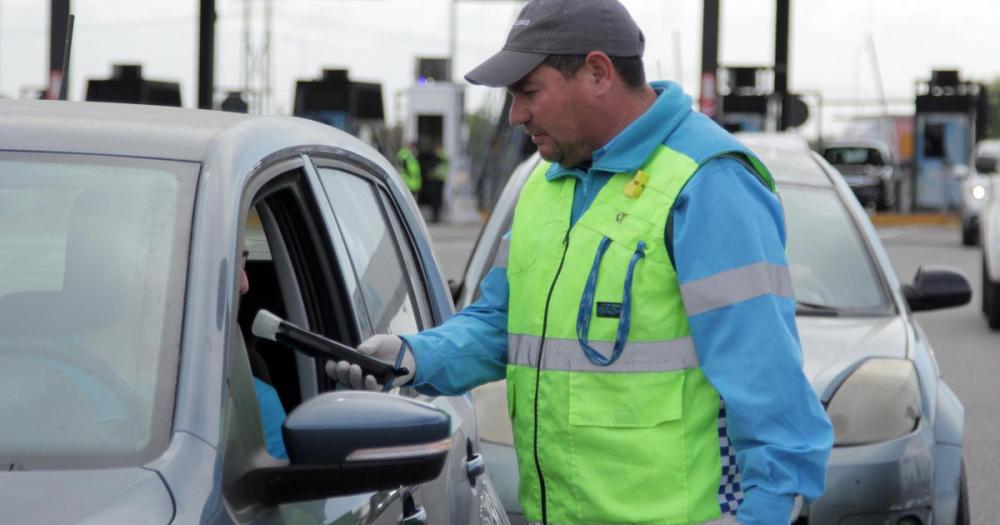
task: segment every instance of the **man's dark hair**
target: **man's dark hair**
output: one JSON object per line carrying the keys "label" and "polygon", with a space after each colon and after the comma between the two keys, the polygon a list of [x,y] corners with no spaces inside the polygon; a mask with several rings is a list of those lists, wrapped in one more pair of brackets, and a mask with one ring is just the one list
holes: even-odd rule
{"label": "man's dark hair", "polygon": [[[646,84],[644,67],[641,57],[610,57],[616,72],[629,88],[636,90],[643,88]],[[549,55],[542,64],[555,68],[566,78],[572,78],[584,66],[586,55]]]}

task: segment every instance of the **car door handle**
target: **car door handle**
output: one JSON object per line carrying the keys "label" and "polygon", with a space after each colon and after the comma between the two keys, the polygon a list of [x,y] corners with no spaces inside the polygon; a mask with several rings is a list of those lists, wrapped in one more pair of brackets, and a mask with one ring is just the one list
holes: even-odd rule
{"label": "car door handle", "polygon": [[472,484],[475,484],[476,478],[483,474],[486,470],[485,460],[481,454],[477,453],[470,455],[466,461],[467,474],[469,479]]}
{"label": "car door handle", "polygon": [[399,525],[427,525],[427,515],[425,509],[421,506],[417,506],[411,493],[408,490],[403,497],[403,513],[399,521]]}

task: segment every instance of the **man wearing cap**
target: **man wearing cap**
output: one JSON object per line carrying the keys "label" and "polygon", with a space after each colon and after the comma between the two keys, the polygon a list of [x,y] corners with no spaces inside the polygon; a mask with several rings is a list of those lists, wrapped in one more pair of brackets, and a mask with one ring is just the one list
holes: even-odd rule
{"label": "man wearing cap", "polygon": [[[510,124],[523,126],[544,159],[522,188],[512,225],[493,268],[481,282],[481,298],[441,326],[412,336],[377,335],[362,344],[359,350],[407,366],[415,375],[399,379],[426,393],[454,395],[505,376],[520,474],[519,498],[527,520],[553,524],[788,524],[797,495],[810,502],[822,493],[833,428],[803,372],[790,276],[784,250],[784,218],[771,175],[755,155],[705,116],[691,110],[691,99],[673,82],[645,82],[642,61],[644,36],[623,6],[615,0],[531,0],[510,29],[505,48],[465,76],[472,83],[507,88],[513,97]],[[327,373],[355,387],[378,388],[376,382],[345,363],[329,364]]]}

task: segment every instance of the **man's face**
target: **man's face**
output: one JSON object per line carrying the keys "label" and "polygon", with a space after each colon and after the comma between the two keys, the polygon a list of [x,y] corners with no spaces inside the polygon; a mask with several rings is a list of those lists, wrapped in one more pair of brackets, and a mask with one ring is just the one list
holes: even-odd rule
{"label": "man's face", "polygon": [[585,123],[586,105],[585,76],[582,70],[567,80],[559,70],[547,65],[541,65],[521,80],[508,88],[513,98],[508,120],[512,126],[523,126],[543,159],[571,167],[591,158],[593,148],[586,145],[587,127]]}

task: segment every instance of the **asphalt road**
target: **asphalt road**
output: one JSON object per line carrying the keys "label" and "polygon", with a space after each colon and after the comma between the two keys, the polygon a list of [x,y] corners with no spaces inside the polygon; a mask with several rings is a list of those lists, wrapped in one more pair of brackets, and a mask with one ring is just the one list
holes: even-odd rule
{"label": "asphalt road", "polygon": [[[921,313],[916,316],[935,352],[944,378],[962,401],[966,411],[966,457],[973,525],[993,525],[1000,522],[1000,501],[993,492],[1000,484],[1000,384],[1000,332],[995,333],[990,331],[980,310],[981,274],[981,253],[979,249],[962,247],[957,227],[896,227],[879,229],[879,233],[901,281],[911,282],[920,265],[939,265],[955,267],[967,276],[973,289],[973,300],[964,307]],[[479,232],[478,225],[462,226],[430,226],[436,254],[446,278],[461,279],[466,261]]]}
{"label": "asphalt road", "polygon": [[943,377],[964,404],[966,419],[965,457],[970,490],[970,504],[973,524],[992,525],[1000,521],[1000,504],[995,491],[1000,484],[1000,392],[997,379],[1000,369],[1000,332],[991,332],[980,309],[981,293],[981,251],[977,248],[961,247],[958,228],[882,228],[879,233],[902,282],[912,281],[919,265],[937,265],[955,267],[967,276],[973,289],[972,301],[963,307],[915,314],[934,350]]}

